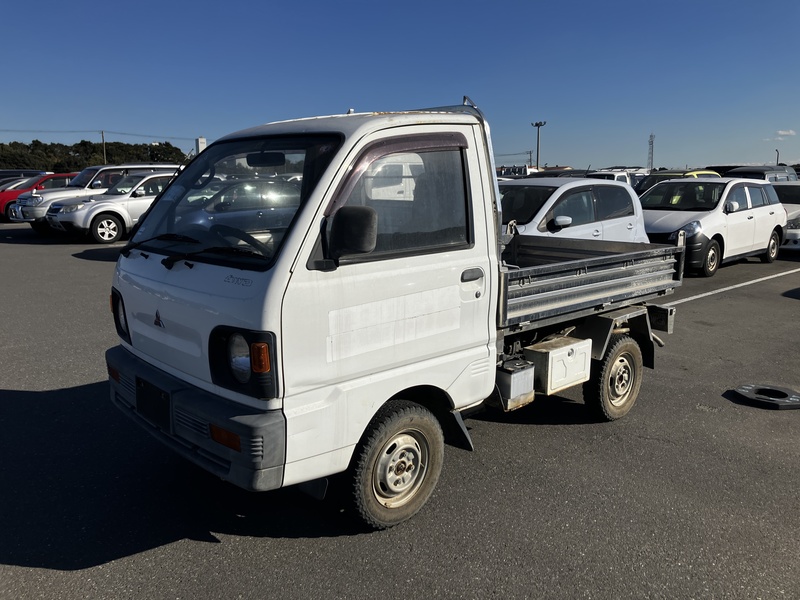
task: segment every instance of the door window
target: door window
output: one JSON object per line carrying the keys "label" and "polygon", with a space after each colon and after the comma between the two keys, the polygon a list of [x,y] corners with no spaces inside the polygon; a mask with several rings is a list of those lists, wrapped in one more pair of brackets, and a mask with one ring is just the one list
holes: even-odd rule
{"label": "door window", "polygon": [[377,242],[375,250],[367,255],[359,255],[359,260],[385,258],[391,255],[448,250],[469,244],[468,203],[465,182],[466,175],[460,149],[447,148],[385,154],[371,161],[367,158],[361,158],[369,164],[360,164],[353,169],[355,181],[347,183],[345,196],[336,200],[334,205],[361,205],[373,208],[377,214]]}
{"label": "door window", "polygon": [[764,195],[760,186],[746,186],[750,197],[751,207],[756,208],[764,205],[768,203]]}
{"label": "door window", "polygon": [[735,202],[739,205],[735,210],[730,212],[738,212],[748,209],[748,204],[746,194],[743,186],[737,186],[731,190],[727,202]]}
{"label": "door window", "polygon": [[624,217],[634,215],[634,209],[630,194],[623,188],[615,186],[601,186],[594,186],[594,193],[597,200],[596,205],[597,216],[598,220],[604,220]]}
{"label": "door window", "polygon": [[595,221],[594,204],[591,191],[587,189],[570,192],[557,202],[552,211],[552,217],[565,216],[571,217],[572,221],[571,225],[574,226],[586,224]]}

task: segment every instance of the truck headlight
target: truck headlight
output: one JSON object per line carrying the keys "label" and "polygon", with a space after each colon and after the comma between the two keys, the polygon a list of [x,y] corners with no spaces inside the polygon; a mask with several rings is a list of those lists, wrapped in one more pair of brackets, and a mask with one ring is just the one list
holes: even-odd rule
{"label": "truck headlight", "polygon": [[249,380],[251,375],[250,358],[250,350],[249,345],[243,336],[239,332],[230,336],[228,343],[228,359],[231,372],[236,380],[245,385]]}
{"label": "truck headlight", "polygon": [[121,295],[116,289],[112,288],[110,300],[111,308],[114,319],[115,327],[120,338],[130,344],[132,343],[130,335],[129,326],[127,319],[125,307]]}
{"label": "truck headlight", "polygon": [[702,232],[702,227],[700,221],[693,221],[678,230],[674,232],[669,236],[669,240],[673,241],[677,240],[678,234],[680,231],[684,231],[687,240],[690,238],[699,234]]}
{"label": "truck headlight", "polygon": [[273,370],[275,346],[275,335],[269,332],[247,330],[226,326],[218,326],[212,330],[209,339],[209,366],[212,382],[216,385],[262,399],[277,398],[277,377]]}

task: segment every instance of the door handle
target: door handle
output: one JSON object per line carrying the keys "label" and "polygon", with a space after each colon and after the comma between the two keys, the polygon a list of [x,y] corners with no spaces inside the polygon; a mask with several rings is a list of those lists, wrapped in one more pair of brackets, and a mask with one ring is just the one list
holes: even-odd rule
{"label": "door handle", "polygon": [[754,218],[752,215],[750,216],[747,217],[748,220],[752,220]]}
{"label": "door handle", "polygon": [[599,230],[594,230],[592,234],[594,238],[595,237],[599,237],[601,234]]}
{"label": "door handle", "polygon": [[635,226],[631,223],[630,222],[627,226],[628,231],[629,230],[632,230],[634,227]]}
{"label": "door handle", "polygon": [[462,272],[461,277],[461,282],[464,283],[481,279],[484,275],[484,271],[479,267],[474,267],[466,270]]}

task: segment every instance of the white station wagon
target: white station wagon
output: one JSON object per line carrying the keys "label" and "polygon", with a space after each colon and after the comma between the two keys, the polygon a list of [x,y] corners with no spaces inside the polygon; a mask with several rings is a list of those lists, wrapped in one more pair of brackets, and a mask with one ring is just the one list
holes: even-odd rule
{"label": "white station wagon", "polygon": [[675,243],[681,230],[686,234],[686,269],[695,269],[705,276],[712,277],[723,262],[747,256],[759,256],[763,262],[774,262],[785,235],[787,220],[787,214],[772,185],[768,181],[734,178],[689,178],[665,181],[650,188],[641,197],[646,229],[650,240],[655,243]]}

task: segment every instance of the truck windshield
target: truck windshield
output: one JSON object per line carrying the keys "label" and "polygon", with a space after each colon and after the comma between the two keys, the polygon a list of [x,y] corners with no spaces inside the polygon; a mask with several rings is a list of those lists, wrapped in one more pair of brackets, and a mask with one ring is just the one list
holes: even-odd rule
{"label": "truck windshield", "polygon": [[144,247],[168,256],[168,266],[182,259],[235,266],[242,269],[263,270],[270,268],[297,215],[341,144],[339,136],[333,135],[303,136],[235,139],[211,145],[184,169],[146,214],[127,248]]}

